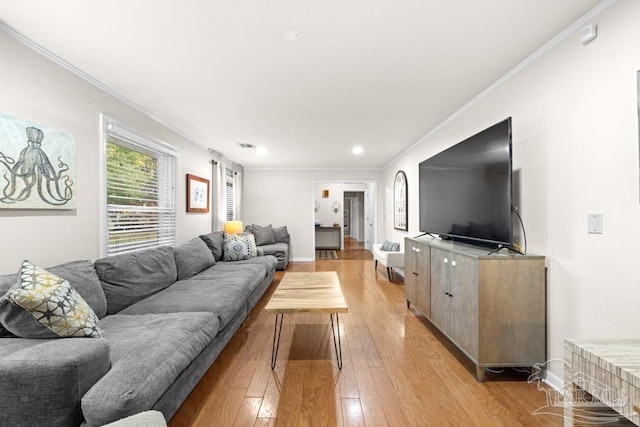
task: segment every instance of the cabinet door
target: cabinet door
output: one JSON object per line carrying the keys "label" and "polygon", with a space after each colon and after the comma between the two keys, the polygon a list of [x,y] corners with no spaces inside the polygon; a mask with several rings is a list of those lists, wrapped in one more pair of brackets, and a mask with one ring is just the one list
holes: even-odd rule
{"label": "cabinet door", "polygon": [[416,300],[415,304],[421,312],[430,318],[431,316],[431,287],[430,266],[431,262],[430,255],[430,247],[421,243],[416,246],[417,253],[416,254],[415,277],[417,281],[416,286]]}
{"label": "cabinet door", "polygon": [[448,333],[449,325],[449,306],[450,302],[449,291],[449,252],[437,248],[431,247],[431,305],[430,309],[432,322],[445,333]]}
{"label": "cabinet door", "polygon": [[478,266],[476,258],[453,254],[449,261],[450,268],[449,289],[451,303],[450,310],[449,336],[470,356],[477,361],[478,354]]}
{"label": "cabinet door", "polygon": [[404,271],[405,271],[404,291],[407,302],[407,308],[411,302],[412,303],[416,304],[416,295],[417,277],[416,266],[417,260],[416,243],[409,239],[405,239]]}

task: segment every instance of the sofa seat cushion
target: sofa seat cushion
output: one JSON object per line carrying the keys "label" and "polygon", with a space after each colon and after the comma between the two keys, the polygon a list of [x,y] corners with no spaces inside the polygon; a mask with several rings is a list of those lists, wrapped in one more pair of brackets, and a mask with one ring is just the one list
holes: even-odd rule
{"label": "sofa seat cushion", "polygon": [[111,369],[82,398],[82,410],[88,425],[99,426],[142,411],[152,409],[157,401],[176,379],[200,354],[213,340],[218,329],[218,320],[212,313],[183,313],[132,315],[116,315],[104,317],[102,323],[111,351]]}
{"label": "sofa seat cushion", "polygon": [[277,258],[278,263],[276,268],[279,270],[283,270],[287,267],[289,260],[289,247],[288,243],[279,242],[274,244],[261,246],[260,248],[264,255],[271,255]]}
{"label": "sofa seat cushion", "polygon": [[211,279],[213,280],[231,277],[241,278],[249,282],[256,282],[249,285],[251,289],[262,279],[266,277],[268,270],[272,267],[274,260],[271,256],[269,260],[264,257],[256,257],[245,260],[222,262],[217,263],[216,265],[202,272],[198,277],[204,279]]}
{"label": "sofa seat cushion", "polygon": [[82,424],[83,418],[80,408],[80,398],[110,370],[110,352],[109,345],[105,339],[45,339],[3,338],[0,347],[0,426],[69,426]]}
{"label": "sofa seat cushion", "polygon": [[[258,280],[248,280],[246,272],[238,271],[236,276],[222,276],[215,279],[202,277],[203,273],[189,279],[177,282],[172,286],[137,303],[121,311],[120,314],[124,315],[154,313],[169,313],[192,312],[196,311],[212,313],[217,317],[219,323],[217,331],[223,330],[232,319],[240,312],[246,316],[246,299],[253,289],[257,286]],[[217,263],[213,268],[222,263]]]}
{"label": "sofa seat cushion", "polygon": [[[247,259],[247,260],[232,262],[221,262],[215,269],[210,269],[214,275],[224,272],[231,272],[238,271],[240,265],[252,265],[264,267],[265,278],[270,271],[275,269],[279,261],[272,255],[265,255]],[[253,271],[259,272],[258,271],[262,272],[263,268],[259,268]],[[209,270],[206,270],[202,273],[205,273]]]}
{"label": "sofa seat cushion", "polygon": [[275,244],[261,246],[265,256],[266,255],[272,255],[279,259],[283,257],[288,255],[288,244],[284,243],[273,243]]}

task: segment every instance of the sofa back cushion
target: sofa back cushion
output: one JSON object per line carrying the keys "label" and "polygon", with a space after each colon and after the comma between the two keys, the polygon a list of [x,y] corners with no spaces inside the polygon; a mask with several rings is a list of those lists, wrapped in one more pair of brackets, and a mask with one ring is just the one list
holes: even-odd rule
{"label": "sofa back cushion", "polygon": [[174,247],[174,255],[177,268],[177,279],[180,280],[189,278],[199,273],[205,269],[215,264],[215,260],[212,252],[201,238],[197,237],[181,245]]}
{"label": "sofa back cushion", "polygon": [[94,264],[97,274],[101,282],[107,301],[107,314],[113,314],[173,284],[177,279],[177,270],[173,248],[166,246],[138,252],[113,256],[96,260]]}
{"label": "sofa back cushion", "polygon": [[289,243],[290,236],[289,235],[288,230],[286,226],[281,226],[277,227],[273,227],[273,231],[276,244],[277,243]]}
{"label": "sofa back cushion", "polygon": [[251,231],[255,237],[256,245],[260,246],[264,245],[273,244],[276,242],[274,235],[274,231],[271,224],[267,226],[261,226],[256,224],[252,224]]}
{"label": "sofa back cushion", "polygon": [[224,232],[222,231],[215,232],[199,236],[205,243],[212,253],[216,262],[222,260],[224,255]]}
{"label": "sofa back cushion", "polygon": [[78,260],[48,268],[47,271],[69,281],[71,285],[84,299],[94,311],[98,318],[102,318],[106,315],[107,309],[107,300],[92,262],[88,260]]}
{"label": "sofa back cushion", "polygon": [[[12,274],[10,275],[4,275],[0,276],[0,296],[5,295],[9,289],[17,282],[18,278],[18,274]],[[0,338],[11,337],[16,337],[11,333],[0,323]]]}

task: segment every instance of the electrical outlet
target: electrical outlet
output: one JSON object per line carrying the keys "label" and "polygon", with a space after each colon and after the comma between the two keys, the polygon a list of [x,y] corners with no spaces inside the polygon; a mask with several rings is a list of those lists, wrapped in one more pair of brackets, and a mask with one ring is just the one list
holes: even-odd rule
{"label": "electrical outlet", "polygon": [[588,214],[588,233],[593,234],[603,234],[603,218],[602,214]]}

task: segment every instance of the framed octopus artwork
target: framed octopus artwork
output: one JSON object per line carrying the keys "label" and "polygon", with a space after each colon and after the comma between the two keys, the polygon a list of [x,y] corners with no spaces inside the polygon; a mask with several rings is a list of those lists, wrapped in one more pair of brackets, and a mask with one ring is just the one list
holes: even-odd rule
{"label": "framed octopus artwork", "polygon": [[76,151],[75,142],[72,136],[62,131],[34,123],[24,119],[0,113],[0,209],[76,209]]}

